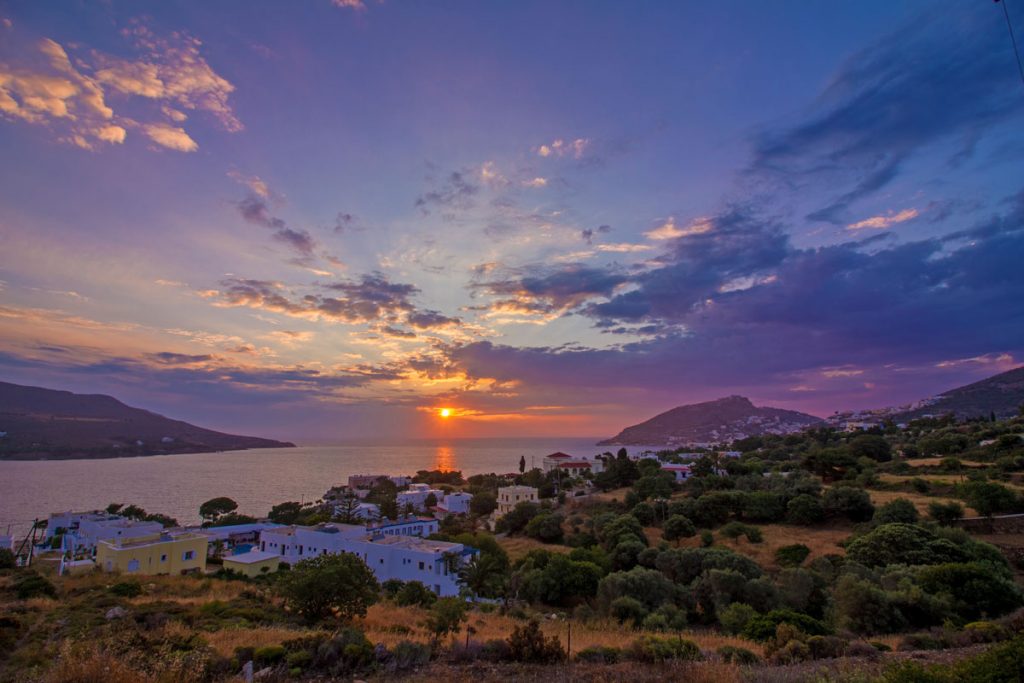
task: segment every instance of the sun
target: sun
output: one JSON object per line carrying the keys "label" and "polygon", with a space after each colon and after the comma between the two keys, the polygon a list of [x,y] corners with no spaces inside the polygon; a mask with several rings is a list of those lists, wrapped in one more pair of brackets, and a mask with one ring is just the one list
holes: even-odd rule
{"label": "sun", "polygon": [[439,413],[440,417],[444,418],[448,418],[451,416],[452,412],[450,408],[440,408]]}

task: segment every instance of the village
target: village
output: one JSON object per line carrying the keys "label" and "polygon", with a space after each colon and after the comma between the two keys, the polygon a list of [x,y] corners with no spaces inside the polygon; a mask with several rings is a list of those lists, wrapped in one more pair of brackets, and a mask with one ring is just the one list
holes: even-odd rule
{"label": "village", "polygon": [[[0,535],[0,548],[12,548],[22,565],[40,561],[56,562],[58,575],[74,575],[97,571],[134,575],[174,575],[231,572],[250,578],[271,574],[305,560],[327,554],[350,553],[362,559],[380,581],[418,581],[440,597],[460,595],[459,568],[480,552],[461,543],[432,540],[445,518],[469,515],[474,494],[446,485],[438,488],[407,475],[361,474],[349,476],[346,484],[331,487],[315,505],[331,520],[312,525],[282,524],[268,518],[239,524],[223,524],[214,519],[198,526],[166,526],[162,520],[132,518],[115,509],[51,513],[35,538],[36,528],[24,540]],[[611,453],[595,456],[575,456],[557,451],[541,458],[541,467],[529,471],[535,477],[555,482],[544,503],[556,507],[568,497],[582,498],[595,492],[593,478],[603,472]],[[494,530],[500,520],[522,503],[539,504],[544,497],[540,487],[514,483],[525,475],[525,456],[520,463],[523,472],[495,476],[506,484],[497,488],[493,508],[483,520],[487,529]],[[679,484],[691,477],[692,464],[708,452],[681,453],[659,466]],[[383,514],[380,505],[368,501],[374,488],[382,483],[394,488],[395,515]],[[657,457],[652,451],[623,455],[633,462]],[[738,451],[715,452],[720,457],[739,457]]]}

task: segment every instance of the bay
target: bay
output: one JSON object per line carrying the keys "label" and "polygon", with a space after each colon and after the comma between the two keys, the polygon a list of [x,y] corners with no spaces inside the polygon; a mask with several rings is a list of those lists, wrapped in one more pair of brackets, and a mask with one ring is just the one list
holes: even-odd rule
{"label": "bay", "polygon": [[268,449],[126,458],[52,461],[0,461],[0,533],[25,534],[34,518],[44,518],[53,511],[102,509],[112,502],[137,504],[149,511],[170,515],[183,524],[199,523],[198,505],[215,496],[228,496],[239,503],[238,513],[264,517],[273,505],[286,501],[312,501],[320,498],[331,486],[345,483],[350,474],[412,474],[419,470],[461,470],[465,476],[492,472],[501,473],[518,471],[519,457],[526,457],[527,466],[540,466],[542,457],[558,450],[574,455],[592,455],[608,449],[595,447],[596,438],[464,439],[392,442],[352,442],[281,449]]}

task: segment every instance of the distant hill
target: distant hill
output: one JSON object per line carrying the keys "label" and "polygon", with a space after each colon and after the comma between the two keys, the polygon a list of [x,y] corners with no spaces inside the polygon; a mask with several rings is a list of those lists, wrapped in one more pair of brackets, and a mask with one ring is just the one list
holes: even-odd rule
{"label": "distant hill", "polygon": [[740,396],[732,396],[712,401],[677,407],[654,417],[640,424],[628,427],[611,439],[603,441],[597,445],[627,445],[676,446],[730,442],[734,440],[766,433],[786,433],[798,431],[810,425],[822,422],[820,418],[794,411],[754,406],[748,399]]}
{"label": "distant hill", "polygon": [[112,397],[103,395],[88,395],[0,382],[0,459],[53,459],[114,457],[203,452],[257,448],[294,447],[291,443],[254,437],[233,435],[209,430],[126,405]]}
{"label": "distant hill", "polygon": [[887,416],[898,422],[904,422],[927,415],[955,414],[958,418],[987,417],[993,412],[1000,418],[1015,416],[1024,402],[1024,367],[1020,367],[971,384],[947,391],[942,394],[919,402],[910,409],[902,410],[898,408]]}

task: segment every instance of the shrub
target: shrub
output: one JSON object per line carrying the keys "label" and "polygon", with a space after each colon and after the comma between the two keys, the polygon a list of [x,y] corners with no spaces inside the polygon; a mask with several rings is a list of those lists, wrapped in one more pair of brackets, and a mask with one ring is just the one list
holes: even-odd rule
{"label": "shrub", "polygon": [[349,553],[323,555],[297,563],[293,569],[278,578],[277,590],[290,607],[310,621],[314,621],[331,616],[335,611],[342,620],[365,615],[367,607],[377,601],[379,588],[376,578],[361,558]]}
{"label": "shrub", "polygon": [[773,610],[766,614],[757,616],[750,620],[744,629],[742,635],[751,640],[763,642],[775,638],[778,624],[788,624],[810,635],[829,635],[830,631],[824,623],[809,616],[790,610]]}
{"label": "shrub", "polygon": [[649,612],[640,601],[628,596],[623,596],[612,601],[609,607],[609,613],[621,623],[628,621],[632,621],[635,625],[639,625]]}
{"label": "shrub", "polygon": [[928,510],[929,516],[938,523],[946,526],[951,525],[964,517],[964,509],[962,505],[954,501],[951,501],[946,503],[936,502],[929,503]]}
{"label": "shrub", "polygon": [[700,535],[701,541],[703,547],[708,547],[712,546],[714,542],[714,538],[712,532],[707,529],[702,530]]}
{"label": "shrub", "polygon": [[743,632],[747,626],[749,622],[757,616],[757,612],[750,606],[739,602],[734,602],[724,609],[720,611],[718,615],[719,621],[723,628],[728,633],[737,635]]}
{"label": "shrub", "polygon": [[557,636],[546,638],[540,629],[539,622],[532,620],[523,625],[515,627],[508,640],[509,658],[513,661],[528,663],[548,664],[558,662],[565,658],[565,653]]}
{"label": "shrub", "polygon": [[821,501],[817,497],[807,494],[802,494],[791,499],[787,505],[787,519],[790,523],[794,524],[807,526],[815,524],[823,520],[825,515]]}
{"label": "shrub", "polygon": [[667,540],[671,541],[694,536],[696,533],[696,528],[690,519],[682,515],[671,515],[665,522],[663,526],[663,537]]}
{"label": "shrub", "polygon": [[546,543],[556,543],[561,541],[563,537],[563,531],[562,524],[564,520],[563,515],[556,513],[549,513],[545,512],[537,515],[530,520],[525,526],[524,533],[528,536]]}
{"label": "shrub", "polygon": [[961,561],[968,559],[966,551],[960,547],[936,536],[933,532],[915,525],[897,523],[882,525],[850,542],[847,547],[847,556],[850,560],[869,567],[882,567],[894,564],[922,565]]}
{"label": "shrub", "polygon": [[720,534],[726,538],[737,539],[741,536],[746,536],[748,541],[752,543],[759,543],[763,541],[763,536],[761,530],[756,527],[739,522],[734,521],[727,524],[720,529]]}
{"label": "shrub", "polygon": [[643,629],[651,631],[664,631],[668,630],[669,626],[668,620],[663,613],[653,613],[647,615],[643,620],[641,625]]}
{"label": "shrub", "polygon": [[119,582],[113,585],[108,590],[113,594],[121,597],[132,598],[142,594],[143,590],[141,585],[138,581],[131,580]]}
{"label": "shrub", "polygon": [[271,645],[256,649],[253,655],[254,660],[258,663],[264,665],[272,665],[282,661],[286,655],[286,651],[284,647],[280,645]]}
{"label": "shrub", "polygon": [[843,657],[846,653],[848,645],[847,641],[835,636],[810,636],[806,641],[812,659],[829,659]]}
{"label": "shrub", "polygon": [[740,665],[755,665],[761,663],[761,658],[756,654],[748,649],[729,645],[718,647],[717,653],[725,663]]}
{"label": "shrub", "polygon": [[915,506],[908,500],[900,498],[891,501],[876,510],[872,519],[873,523],[877,525],[896,523],[914,524],[918,521],[920,516]]}
{"label": "shrub", "polygon": [[55,599],[57,596],[57,590],[53,583],[33,570],[28,570],[15,577],[14,588],[16,596],[19,600],[24,600],[39,597],[43,597]]}
{"label": "shrub", "polygon": [[427,618],[425,625],[430,632],[439,640],[450,634],[455,636],[462,628],[462,623],[467,620],[468,605],[462,598],[454,597],[445,597],[437,600],[433,605]]}
{"label": "shrub", "polygon": [[15,554],[10,549],[4,548],[0,548],[0,570],[13,569],[17,566]]}
{"label": "shrub", "polygon": [[403,583],[394,596],[396,604],[400,606],[409,606],[414,605],[428,608],[432,606],[437,599],[437,595],[426,587],[421,581],[411,581]]}
{"label": "shrub", "polygon": [[907,634],[901,637],[897,644],[896,649],[900,651],[927,650],[940,650],[945,648],[945,643],[940,639],[931,634],[925,633],[915,633],[913,634]]}
{"label": "shrub", "polygon": [[430,661],[431,653],[430,647],[425,644],[407,641],[403,640],[396,644],[391,651],[391,658],[390,669],[397,671],[404,671],[426,665]]}
{"label": "shrub", "polygon": [[827,490],[823,498],[822,504],[825,515],[831,517],[845,517],[854,522],[863,522],[869,520],[873,516],[874,510],[869,494],[864,489],[848,486],[837,486]]}
{"label": "shrub", "polygon": [[633,642],[629,649],[629,657],[634,660],[642,662],[661,662],[674,660],[681,661],[698,661],[702,658],[699,647],[691,641],[675,637],[660,637],[645,635]]}
{"label": "shrub", "polygon": [[787,567],[797,567],[801,565],[809,555],[811,551],[809,547],[803,544],[792,544],[778,548],[775,553],[775,560],[780,566]]}
{"label": "shrub", "polygon": [[375,660],[374,648],[363,632],[356,628],[348,627],[340,630],[331,638],[319,644],[314,654],[313,661],[313,666],[335,676],[344,676],[353,672],[361,670],[372,664]]}
{"label": "shrub", "polygon": [[622,656],[622,651],[617,648],[606,646],[590,646],[580,651],[575,655],[575,659],[581,662],[601,664],[613,664],[619,662]]}

